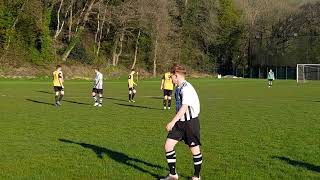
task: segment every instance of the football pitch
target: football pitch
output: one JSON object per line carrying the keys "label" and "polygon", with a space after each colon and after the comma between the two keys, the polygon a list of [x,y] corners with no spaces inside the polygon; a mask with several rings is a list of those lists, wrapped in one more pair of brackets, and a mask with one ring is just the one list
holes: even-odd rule
{"label": "football pitch", "polygon": [[[65,81],[65,97],[61,108],[53,106],[54,97],[51,81],[37,80],[0,80],[0,179],[145,179],[154,179],[167,174],[167,165],[163,145],[167,134],[165,126],[175,114],[174,107],[170,110],[162,110],[162,93],[160,89],[160,81],[140,81],[137,90],[136,103],[127,102],[127,81],[105,81],[104,88],[104,102],[103,107],[93,107],[93,102],[91,94],[92,81]],[[204,160],[202,168],[202,179],[316,179],[320,179],[320,83],[309,83],[298,86],[295,81],[275,81],[274,88],[268,88],[266,80],[226,80],[192,79],[191,82],[199,94],[201,106],[201,111],[200,115],[202,150]],[[193,157],[184,143],[179,143],[176,149],[177,157],[177,171],[182,180],[193,175]]]}

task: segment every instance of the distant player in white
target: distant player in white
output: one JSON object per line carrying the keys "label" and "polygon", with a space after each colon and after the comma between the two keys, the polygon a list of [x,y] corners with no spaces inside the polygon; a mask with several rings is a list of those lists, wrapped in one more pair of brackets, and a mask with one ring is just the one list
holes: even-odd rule
{"label": "distant player in white", "polygon": [[99,70],[99,68],[95,68],[94,70],[95,72],[95,76],[94,83],[92,91],[92,96],[95,102],[94,105],[95,106],[101,107],[102,106],[103,98],[103,75]]}
{"label": "distant player in white", "polygon": [[165,148],[167,161],[169,168],[169,174],[161,180],[178,180],[178,175],[176,171],[176,154],[174,149],[177,143],[183,140],[189,147],[193,156],[194,166],[194,174],[191,180],[199,180],[202,162],[202,155],[200,149],[201,142],[200,141],[200,125],[199,121],[198,116],[200,112],[200,104],[198,96],[194,88],[190,83],[185,80],[186,70],[183,66],[179,65],[175,65],[172,69],[172,79],[173,83],[178,85],[175,92],[176,104],[176,114],[174,118],[167,124],[166,129],[168,131],[168,135],[165,144]]}
{"label": "distant player in white", "polygon": [[271,68],[270,71],[268,73],[268,78],[267,76],[268,81],[268,85],[269,89],[271,86],[272,88],[273,82],[275,79],[274,73]]}

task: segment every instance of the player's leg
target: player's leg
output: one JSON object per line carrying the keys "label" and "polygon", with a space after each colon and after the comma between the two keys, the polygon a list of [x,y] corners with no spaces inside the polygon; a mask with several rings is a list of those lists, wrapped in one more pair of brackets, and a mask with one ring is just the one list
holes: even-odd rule
{"label": "player's leg", "polygon": [[171,109],[172,95],[172,91],[170,91],[168,95],[168,109]]}
{"label": "player's leg", "polygon": [[166,152],[166,157],[169,169],[169,174],[166,178],[162,178],[165,180],[166,179],[178,179],[178,176],[176,172],[176,154],[174,148],[178,142],[178,141],[173,139],[167,138],[166,142],[164,147]]}
{"label": "player's leg", "polygon": [[134,101],[135,103],[134,98],[136,94],[136,90],[133,88],[132,93],[131,100],[133,103]]}
{"label": "player's leg", "polygon": [[100,90],[99,95],[99,106],[101,107],[102,106],[103,98],[103,92],[104,91]]}
{"label": "player's leg", "polygon": [[94,106],[97,106],[98,104],[98,100],[97,95],[95,87],[92,91],[92,97],[94,101]]}
{"label": "player's leg", "polygon": [[61,102],[63,98],[65,93],[64,94],[64,89],[62,88],[59,95],[58,104],[61,105]]}
{"label": "player's leg", "polygon": [[191,152],[193,156],[194,166],[194,174],[192,178],[194,180],[196,180],[200,179],[200,174],[202,163],[202,155],[199,144],[198,146],[190,147]]}
{"label": "player's leg", "polygon": [[55,95],[55,103],[56,107],[58,104],[59,96],[59,92],[56,87],[54,87]]}
{"label": "player's leg", "polygon": [[129,102],[131,102],[132,98],[132,89],[130,87],[129,92]]}
{"label": "player's leg", "polygon": [[163,102],[164,109],[166,109],[167,105],[167,101],[168,97],[167,95],[164,95]]}
{"label": "player's leg", "polygon": [[193,156],[194,166],[194,175],[192,179],[195,180],[199,180],[200,178],[200,174],[202,163],[202,155],[200,149],[201,142],[200,141],[200,125],[199,120],[198,118],[194,118],[187,122],[186,133],[186,137],[187,141],[186,142],[189,146],[190,149]]}

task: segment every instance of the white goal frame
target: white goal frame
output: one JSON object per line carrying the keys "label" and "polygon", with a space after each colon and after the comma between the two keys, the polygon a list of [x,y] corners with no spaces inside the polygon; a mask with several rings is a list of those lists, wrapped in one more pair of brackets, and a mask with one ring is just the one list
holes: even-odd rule
{"label": "white goal frame", "polygon": [[[320,80],[320,64],[297,64],[296,69],[296,79],[297,83],[303,82],[304,83],[309,80]],[[306,78],[306,73],[310,73],[305,71],[307,71],[310,69],[314,69],[314,72],[318,73],[316,74],[316,78],[312,79],[310,79]],[[307,69],[308,67],[308,70]]]}

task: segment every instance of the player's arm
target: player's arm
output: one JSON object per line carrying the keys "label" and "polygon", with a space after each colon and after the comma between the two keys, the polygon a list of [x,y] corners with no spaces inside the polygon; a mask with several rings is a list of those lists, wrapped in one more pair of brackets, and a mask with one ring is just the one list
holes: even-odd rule
{"label": "player's arm", "polygon": [[132,79],[132,83],[136,86],[137,86],[137,83],[135,83],[133,77]]}
{"label": "player's arm", "polygon": [[165,79],[165,75],[163,75],[162,78],[161,85],[160,89],[163,90],[164,83]]}
{"label": "player's arm", "polygon": [[163,90],[164,80],[163,78],[161,81],[161,84],[160,89]]}
{"label": "player's arm", "polygon": [[58,74],[58,78],[60,85],[60,86],[64,88],[63,81],[64,83],[63,78],[63,77],[62,73],[60,73]]}
{"label": "player's arm", "polygon": [[101,80],[95,80],[94,83],[94,88],[96,88],[98,84],[100,81]]}
{"label": "player's arm", "polygon": [[102,79],[99,75],[96,79],[95,77],[94,84],[94,88],[98,87],[97,86],[100,82],[101,80],[102,82]]}
{"label": "player's arm", "polygon": [[186,113],[188,109],[188,105],[187,104],[183,104],[182,106],[176,115],[171,121],[171,122],[168,123],[166,127],[167,131],[171,131],[173,127],[179,119],[181,119],[185,113]]}

